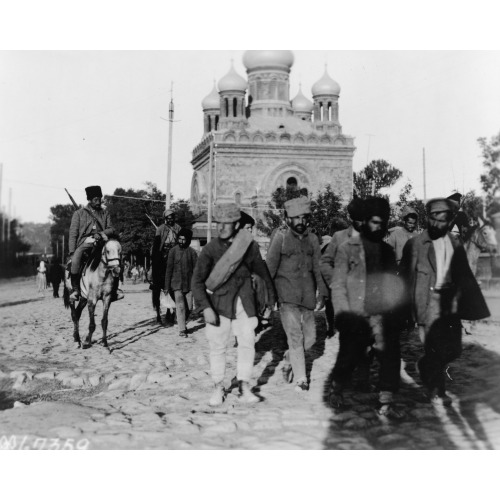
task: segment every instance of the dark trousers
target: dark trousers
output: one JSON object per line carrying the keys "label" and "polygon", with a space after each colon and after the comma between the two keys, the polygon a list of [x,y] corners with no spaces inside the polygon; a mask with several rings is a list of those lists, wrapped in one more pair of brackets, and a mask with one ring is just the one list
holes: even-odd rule
{"label": "dark trousers", "polygon": [[400,379],[400,368],[401,362],[400,353],[399,330],[395,321],[393,321],[390,315],[374,315],[366,318],[352,313],[343,313],[343,317],[338,318],[337,324],[339,331],[339,351],[333,371],[333,381],[342,387],[348,384],[351,380],[353,372],[357,367],[362,376],[367,379],[369,374],[369,368],[372,355],[376,356],[379,362],[379,391],[386,391],[395,392],[399,389]]}
{"label": "dark trousers", "polygon": [[53,292],[53,296],[54,298],[58,298],[59,296],[59,292],[60,282],[52,282]]}

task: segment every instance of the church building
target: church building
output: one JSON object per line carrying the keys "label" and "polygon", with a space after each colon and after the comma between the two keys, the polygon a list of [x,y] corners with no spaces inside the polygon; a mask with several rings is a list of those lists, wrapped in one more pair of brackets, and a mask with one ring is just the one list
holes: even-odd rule
{"label": "church building", "polygon": [[191,162],[194,169],[191,186],[191,204],[195,213],[207,210],[210,177],[212,181],[212,202],[235,202],[256,219],[266,208],[272,192],[279,187],[294,186],[307,189],[312,196],[328,184],[347,201],[352,197],[352,162],[355,149],[353,138],[343,134],[339,118],[339,104],[340,86],[326,72],[311,88],[312,102],[300,90],[291,101],[289,77],[294,60],[292,51],[253,50],[244,52],[243,63],[247,71],[247,80],[238,74],[232,65],[229,71],[202,101],[204,132],[200,143],[194,148]]}

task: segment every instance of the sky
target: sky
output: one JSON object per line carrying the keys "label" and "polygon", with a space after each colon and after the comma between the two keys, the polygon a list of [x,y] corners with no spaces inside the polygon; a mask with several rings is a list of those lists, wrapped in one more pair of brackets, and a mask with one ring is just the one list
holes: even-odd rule
{"label": "sky", "polygon": [[[246,78],[246,71],[242,63],[243,50],[51,51],[18,51],[0,51],[0,161],[3,165],[1,204],[21,221],[47,222],[52,205],[69,202],[65,187],[79,203],[86,203],[84,187],[100,183],[105,194],[112,194],[116,187],[142,189],[149,180],[165,192],[168,149],[168,105],[172,95],[175,108],[172,154],[172,192],[175,198],[189,198],[192,173],[191,152],[203,136],[202,99],[211,91],[213,84],[227,73],[233,60],[236,71]],[[477,137],[490,137],[500,131],[500,51],[330,51],[294,50],[295,61],[290,74],[290,99],[295,96],[301,83],[303,93],[312,100],[311,87],[322,75],[326,65],[329,75],[340,84],[340,119],[344,134],[355,137],[354,171],[360,171],[370,160],[383,159],[403,171],[403,178],[389,193],[395,197],[407,180],[412,181],[416,195],[423,198],[423,148],[425,156],[428,197],[447,195],[454,191],[480,190],[479,177],[482,167]]]}

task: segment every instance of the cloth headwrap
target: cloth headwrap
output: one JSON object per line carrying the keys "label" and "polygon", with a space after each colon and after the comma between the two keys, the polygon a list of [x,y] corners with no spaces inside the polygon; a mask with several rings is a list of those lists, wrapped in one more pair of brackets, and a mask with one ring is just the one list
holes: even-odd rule
{"label": "cloth headwrap", "polygon": [[310,200],[307,197],[302,196],[289,200],[284,203],[284,207],[287,213],[287,217],[294,217],[302,215],[310,214],[311,210],[310,206],[311,206]]}
{"label": "cloth headwrap", "polygon": [[455,201],[451,199],[447,198],[433,198],[426,203],[426,209],[429,213],[438,212],[448,211],[453,212],[458,212],[459,204]]}
{"label": "cloth headwrap", "polygon": [[242,227],[246,225],[246,224],[250,224],[253,227],[255,224],[255,219],[248,214],[242,211],[241,212],[241,217],[240,222]]}
{"label": "cloth headwrap", "polygon": [[360,198],[353,198],[347,206],[347,210],[352,220],[360,221],[364,220],[364,201]]}
{"label": "cloth headwrap", "polygon": [[368,219],[374,216],[378,216],[383,219],[388,220],[390,215],[390,207],[389,203],[385,198],[375,197],[371,197],[365,200],[365,219]]}
{"label": "cloth headwrap", "polygon": [[214,221],[222,223],[226,223],[239,221],[241,217],[241,213],[239,208],[236,203],[222,203],[214,205],[213,217]]}
{"label": "cloth headwrap", "polygon": [[188,242],[190,242],[192,238],[193,234],[193,232],[187,228],[182,228],[179,232],[177,237],[184,236]]}
{"label": "cloth headwrap", "polygon": [[166,209],[163,213],[163,217],[165,218],[170,215],[175,214],[174,210],[170,209]]}
{"label": "cloth headwrap", "polygon": [[401,215],[402,219],[404,219],[410,215],[414,215],[416,219],[417,217],[418,219],[418,215],[415,209],[409,206],[405,206],[402,211]]}
{"label": "cloth headwrap", "polygon": [[96,185],[97,186],[90,186],[85,188],[86,193],[87,197],[88,200],[92,200],[93,198],[98,197],[102,198],[103,194],[102,193],[101,187]]}

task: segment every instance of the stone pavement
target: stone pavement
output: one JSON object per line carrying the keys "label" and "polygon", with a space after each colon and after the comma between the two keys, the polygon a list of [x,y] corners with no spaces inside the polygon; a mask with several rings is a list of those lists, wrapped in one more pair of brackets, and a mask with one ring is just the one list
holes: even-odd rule
{"label": "stone pavement", "polygon": [[[463,356],[450,366],[449,392],[453,399],[452,408],[431,406],[425,396],[413,364],[423,351],[415,334],[402,334],[402,387],[396,403],[406,416],[402,421],[392,422],[375,413],[376,393],[347,392],[347,410],[337,414],[327,405],[325,395],[338,347],[338,337],[326,338],[324,314],[317,312],[318,340],[310,356],[311,390],[299,395],[282,378],[281,369],[286,342],[277,312],[274,316],[272,327],[258,335],[253,381],[261,402],[251,405],[241,404],[235,387],[220,408],[212,409],[207,404],[212,386],[209,374],[208,351],[203,322],[189,322],[194,332],[189,339],[178,337],[177,327],[167,328],[157,325],[147,285],[126,283],[126,299],[111,305],[108,331],[109,351],[100,345],[101,333],[100,323],[101,305],[97,308],[97,326],[92,349],[82,350],[74,344],[69,310],[47,290],[44,297],[37,294],[34,280],[13,280],[0,282],[0,448],[181,449],[500,449],[500,360],[499,325],[493,321],[466,325],[472,335],[465,335]],[[227,387],[235,373],[236,349],[229,348]],[[88,315],[85,309],[81,323],[81,335],[87,332]]]}

